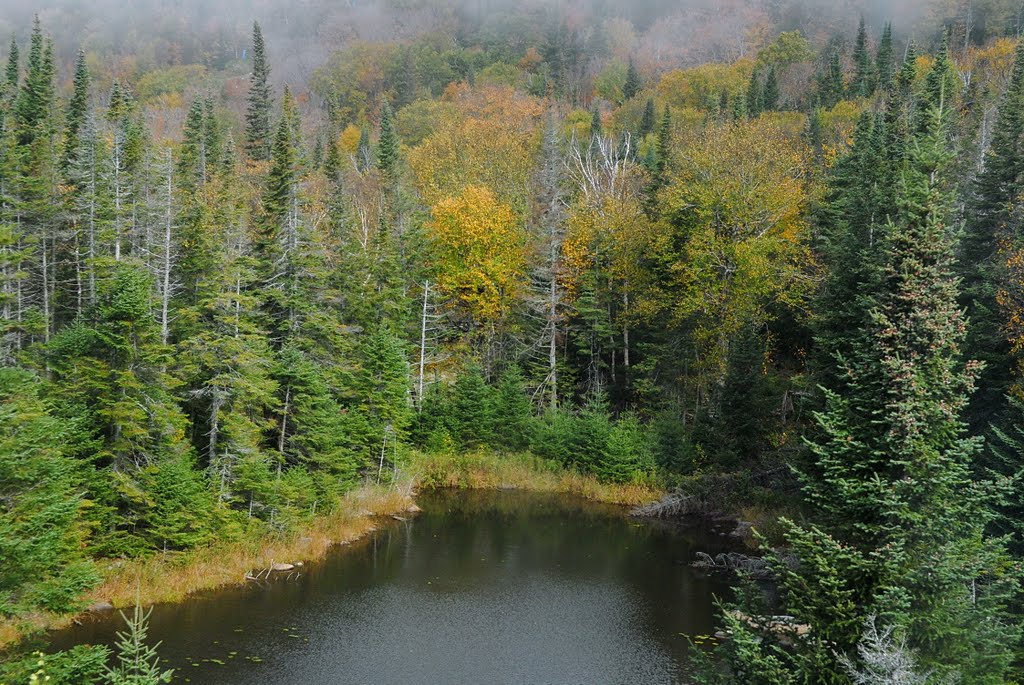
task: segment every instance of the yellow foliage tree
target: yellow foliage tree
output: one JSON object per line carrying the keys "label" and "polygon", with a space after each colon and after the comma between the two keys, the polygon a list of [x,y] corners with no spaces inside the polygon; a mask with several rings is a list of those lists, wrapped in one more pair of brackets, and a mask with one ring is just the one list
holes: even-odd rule
{"label": "yellow foliage tree", "polygon": [[465,188],[459,194],[442,199],[432,209],[432,220],[428,227],[438,268],[437,285],[439,290],[447,294],[475,325],[487,332],[493,332],[497,323],[504,319],[526,285],[526,234],[511,207],[499,200],[490,188],[472,185]]}
{"label": "yellow foliage tree", "polygon": [[409,152],[408,159],[417,188],[430,205],[435,205],[445,198],[456,196],[469,186],[485,186],[491,189],[500,201],[512,206],[520,216],[525,216],[529,203],[534,162],[540,141],[540,123],[543,106],[539,100],[517,93],[512,88],[496,87],[471,90],[464,86],[450,88],[447,96],[458,106],[458,115],[446,120],[420,145]]}
{"label": "yellow foliage tree", "polygon": [[692,333],[697,363],[709,382],[719,382],[723,377],[729,342],[745,325],[760,325],[769,319],[772,307],[802,308],[811,286],[812,257],[808,245],[808,227],[804,211],[808,195],[804,175],[806,152],[798,137],[788,136],[770,118],[752,122],[709,125],[702,133],[689,140],[681,140],[672,152],[675,164],[662,198],[666,216],[657,248],[652,248],[666,293],[647,292],[658,299],[645,303],[648,311],[666,310],[672,323]]}

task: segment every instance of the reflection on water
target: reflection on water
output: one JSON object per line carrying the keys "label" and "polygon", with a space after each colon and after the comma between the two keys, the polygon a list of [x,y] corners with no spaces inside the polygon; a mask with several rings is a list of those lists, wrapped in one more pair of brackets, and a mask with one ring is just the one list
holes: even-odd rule
{"label": "reflection on water", "polygon": [[[686,659],[686,637],[712,631],[713,595],[728,592],[722,581],[695,575],[688,566],[695,550],[720,551],[723,540],[670,526],[627,520],[610,508],[562,496],[500,491],[446,492],[423,493],[417,500],[425,512],[410,522],[395,521],[358,544],[337,551],[296,579],[214,592],[179,604],[158,606],[151,616],[151,638],[163,641],[160,652],[179,673],[174,681],[210,685],[391,683],[679,683]],[[111,616],[54,635],[55,649],[83,642],[110,642],[120,622]]]}

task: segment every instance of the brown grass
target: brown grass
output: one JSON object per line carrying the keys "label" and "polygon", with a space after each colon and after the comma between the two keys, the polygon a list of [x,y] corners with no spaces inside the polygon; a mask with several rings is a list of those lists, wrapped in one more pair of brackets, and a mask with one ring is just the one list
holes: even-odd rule
{"label": "brown grass", "polygon": [[564,469],[529,454],[498,454],[486,451],[459,454],[414,454],[412,461],[413,479],[423,487],[454,487],[476,489],[520,489],[544,492],[554,492],[575,494],[594,501],[627,506],[634,506],[657,501],[665,492],[652,484],[626,484],[602,483],[593,476]]}
{"label": "brown grass", "polygon": [[[179,601],[193,593],[246,582],[246,573],[265,569],[276,562],[309,562],[323,557],[334,545],[347,544],[375,530],[379,517],[407,512],[414,504],[415,487],[454,487],[478,489],[517,489],[575,494],[594,501],[627,506],[649,503],[660,498],[664,491],[651,484],[608,484],[526,454],[500,454],[483,451],[464,454],[429,455],[414,453],[408,471],[397,486],[366,485],[348,493],[337,512],[316,518],[291,533],[241,541],[223,542],[182,553],[157,555],[143,559],[100,561],[102,583],[84,598],[87,605],[108,601],[118,608],[133,606],[136,601],[146,604]],[[39,613],[0,622],[0,649],[12,645],[33,632],[59,628],[70,624],[76,616]]]}
{"label": "brown grass", "polygon": [[[349,543],[373,531],[378,524],[377,517],[405,512],[413,505],[411,484],[402,487],[365,486],[348,493],[337,512],[316,518],[293,532],[251,540],[220,543],[177,554],[162,554],[142,559],[102,561],[99,568],[103,581],[84,598],[85,603],[110,602],[117,608],[133,606],[136,601],[147,604],[179,601],[192,593],[245,582],[247,573],[267,568],[276,562],[307,562],[322,558],[333,545]],[[10,645],[33,632],[66,626],[74,620],[74,616],[39,613],[0,622],[0,648]]]}

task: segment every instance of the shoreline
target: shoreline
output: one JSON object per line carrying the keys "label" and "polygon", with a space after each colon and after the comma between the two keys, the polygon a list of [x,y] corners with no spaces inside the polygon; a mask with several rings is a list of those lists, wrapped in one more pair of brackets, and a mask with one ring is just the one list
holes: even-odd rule
{"label": "shoreline", "polygon": [[[529,454],[505,454],[480,451],[461,454],[415,455],[409,465],[409,473],[397,483],[387,486],[364,484],[346,494],[336,512],[315,518],[283,536],[266,535],[256,538],[211,545],[182,553],[160,554],[140,559],[98,560],[97,564],[103,580],[82,598],[86,606],[111,605],[105,611],[128,608],[138,602],[143,605],[179,602],[199,592],[246,584],[249,572],[268,569],[275,563],[304,564],[321,560],[333,547],[351,544],[377,530],[381,518],[418,512],[414,496],[419,489],[456,488],[483,490],[509,489],[571,494],[595,501],[627,507],[650,503],[665,493],[655,485],[605,484],[590,476],[556,467]],[[43,632],[64,628],[97,612],[86,610],[77,614],[38,614],[0,621],[0,658],[17,652],[19,642]]]}

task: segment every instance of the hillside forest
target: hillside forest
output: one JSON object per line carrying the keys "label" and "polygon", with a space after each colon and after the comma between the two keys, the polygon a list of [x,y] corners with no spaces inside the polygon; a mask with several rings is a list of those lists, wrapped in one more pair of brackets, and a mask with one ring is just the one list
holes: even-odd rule
{"label": "hillside forest", "polygon": [[[1024,48],[1020,7],[1004,0],[942,1],[821,7],[799,2],[549,2],[457,4],[441,0],[231,5],[135,3],[120,16],[113,4],[61,2],[0,11],[0,28],[10,32],[0,84],[0,611],[6,620],[79,611],[105,560],[178,554],[222,541],[273,536],[331,511],[359,483],[394,479],[412,452],[522,452],[606,482],[655,484],[773,513],[760,541],[776,582],[773,594],[747,580],[720,616],[729,638],[704,658],[700,682],[745,684],[1010,683],[1019,678],[1024,444]],[[103,655],[83,650],[53,657],[53,682],[87,682],[102,671]],[[750,616],[785,615],[812,630],[797,637]]]}

